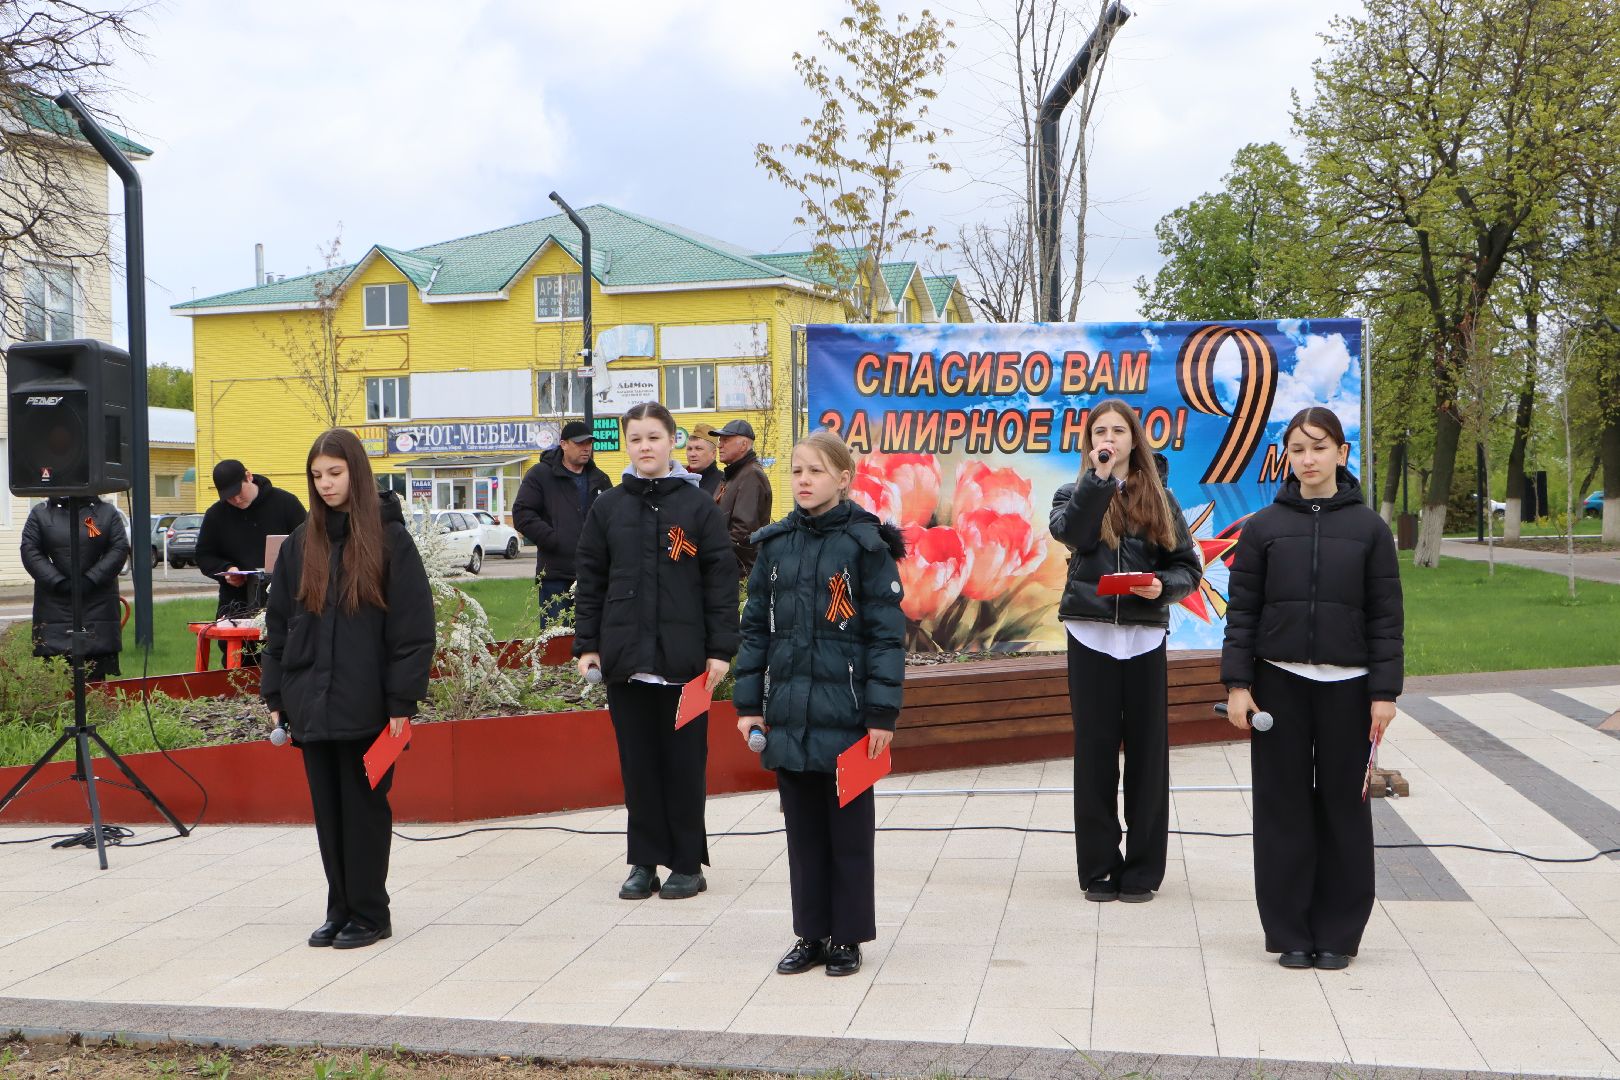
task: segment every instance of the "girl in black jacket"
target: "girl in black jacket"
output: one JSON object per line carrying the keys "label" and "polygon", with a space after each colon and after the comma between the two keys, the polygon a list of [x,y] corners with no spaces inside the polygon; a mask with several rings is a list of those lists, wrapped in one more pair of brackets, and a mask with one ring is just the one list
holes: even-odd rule
{"label": "girl in black jacket", "polygon": [[1394,717],[1403,679],[1403,606],[1396,549],[1387,524],[1362,501],[1359,485],[1345,467],[1349,449],[1335,413],[1316,406],[1299,412],[1282,437],[1291,474],[1271,505],[1249,518],[1242,529],[1232,565],[1222,668],[1231,723],[1247,731],[1251,714],[1263,708],[1276,718],[1271,731],[1251,735],[1256,895],[1268,949],[1288,968],[1344,968],[1355,954],[1374,902],[1374,858],[1371,810],[1362,793],[1372,745]]}
{"label": "girl in black jacket", "polygon": [[[1068,673],[1075,738],[1074,769],[1075,834],[1079,880],[1088,901],[1151,901],[1165,874],[1168,831],[1168,700],[1166,647],[1169,608],[1197,588],[1203,570],[1177,503],[1162,483],[1137,414],[1123,401],[1108,398],[1092,409],[1081,441],[1086,462],[1077,482],[1057,489],[1049,521],[1050,533],[1072,550],[1059,615],[1068,633]],[[1099,579],[1114,573],[1151,573],[1154,579],[1122,596],[1099,595]],[[1124,748],[1125,853],[1121,857],[1118,807],[1119,751]]]}
{"label": "girl in black jacket", "polygon": [[24,568],[35,581],[32,620],[35,656],[72,656],[73,648],[71,529],[79,529],[79,575],[85,636],[81,646],[86,680],[93,681],[119,674],[118,655],[122,647],[118,576],[131,551],[123,520],[114,505],[98,500],[87,500],[76,514],[70,512],[68,499],[52,499],[32,507],[21,534],[21,556]]}
{"label": "girl in black jacket", "polygon": [[878,757],[891,741],[903,698],[905,620],[897,564],[906,551],[899,531],[847,500],[855,468],[849,449],[837,435],[822,430],[803,439],[792,452],[795,511],[752,536],[759,554],[750,578],[734,699],[743,736],[756,726],[769,733],[761,764],[776,771],[787,833],[794,930],[798,940],[777,965],[778,973],[795,975],[825,962],[827,975],[853,975],[861,966],[860,944],[876,938],[874,856],[875,796],[871,788],[840,808],[835,777],[839,755],[868,735],[870,757]]}
{"label": "girl in black jacket", "polygon": [[303,755],[328,893],[326,920],[308,939],[312,947],[359,948],[392,935],[386,882],[393,823],[387,796],[394,771],[390,769],[373,789],[365,774],[363,756],[384,728],[397,736],[426,694],[436,644],[432,592],[417,547],[406,526],[396,494],[378,492],[360,439],[347,429],[331,429],[317,438],[308,454],[309,517],[289,537],[279,552],[267,610],[267,642],[263,656],[260,691],[277,726],[287,726]]}
{"label": "girl in black jacket", "polygon": [[631,462],[620,485],[598,496],[587,515],[576,554],[576,632],[574,650],[582,677],[604,679],[619,752],[626,801],[629,874],[618,893],[621,899],[645,899],[661,888],[655,869],[661,864],[671,871],[660,892],[664,899],[685,899],[707,889],[701,868],[709,862],[705,822],[707,713],[676,730],[674,726],[682,685],[703,674],[711,691],[724,677],[738,645],[738,572],[723,514],[698,485],[698,477],[671,460],[676,429],[673,417],[660,403],[635,404],[624,416],[625,443]]}

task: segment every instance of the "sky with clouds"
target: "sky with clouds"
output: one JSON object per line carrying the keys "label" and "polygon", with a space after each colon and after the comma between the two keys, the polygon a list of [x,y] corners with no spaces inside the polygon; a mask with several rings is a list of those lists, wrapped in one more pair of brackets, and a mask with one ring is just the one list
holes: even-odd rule
{"label": "sky with clouds", "polygon": [[[320,266],[319,250],[341,229],[345,255],[356,258],[373,243],[408,248],[549,215],[553,188],[578,207],[601,201],[764,251],[805,248],[809,238],[792,224],[796,201],[753,163],[754,144],[792,140],[812,103],[791,67],[794,50],[816,50],[816,32],[842,16],[843,0],[604,0],[586,5],[547,0],[320,0],[284,0],[272,5],[165,0],[146,16],[144,55],[122,65],[121,120],[155,155],[144,164],[150,360],[190,366],[190,323],[167,312],[170,304],[252,284],[254,243],[265,243],[269,271],[294,274]],[[1158,267],[1152,227],[1163,214],[1218,185],[1235,151],[1247,142],[1289,140],[1290,89],[1309,93],[1310,66],[1333,14],[1358,11],[1356,0],[1134,0],[1133,16],[1112,45],[1092,162],[1093,207],[1083,320],[1136,318],[1135,278]],[[933,112],[956,132],[943,147],[956,172],[912,185],[907,196],[919,217],[952,236],[959,225],[1001,218],[987,177],[1017,159],[998,133],[1004,114],[1002,36],[991,23],[1012,0],[949,0],[928,6],[957,23],[952,64]],[[957,270],[954,254],[930,256],[936,270]],[[890,0],[889,10],[922,8]]]}

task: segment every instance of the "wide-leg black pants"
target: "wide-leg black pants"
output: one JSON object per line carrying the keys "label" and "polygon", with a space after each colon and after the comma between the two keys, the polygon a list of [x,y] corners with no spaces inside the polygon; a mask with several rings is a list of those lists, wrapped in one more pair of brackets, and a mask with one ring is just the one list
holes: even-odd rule
{"label": "wide-leg black pants", "polygon": [[709,862],[705,819],[708,714],[700,715],[678,730],[673,727],[682,687],[634,681],[608,684],[607,699],[617,743],[628,815],[627,862],[631,865],[664,866],[677,873],[696,874]]}
{"label": "wide-leg black pants", "polygon": [[841,809],[838,804],[835,774],[778,769],[777,781],[786,828],[794,933],[807,941],[828,938],[840,945],[865,943],[876,938],[874,850],[875,838],[875,794],[871,787]]}
{"label": "wide-leg black pants", "polygon": [[[1110,879],[1122,891],[1158,890],[1165,875],[1168,831],[1168,704],[1166,653],[1164,643],[1147,653],[1122,661],[1089,648],[1068,636],[1068,675],[1074,733],[1074,809],[1078,875],[1082,888]],[[1121,829],[1118,810],[1119,752],[1124,749],[1125,852],[1120,852]]]}
{"label": "wide-leg black pants", "polygon": [[363,756],[374,739],[306,742],[300,744],[311,796],[316,833],[328,887],[327,920],[341,925],[352,920],[373,928],[391,927],[390,900],[386,887],[393,821],[388,796],[393,776],[392,767],[373,790],[365,774]]}
{"label": "wide-leg black pants", "polygon": [[1252,690],[1257,707],[1274,715],[1272,730],[1251,733],[1256,896],[1268,952],[1327,951],[1355,956],[1375,899],[1371,804],[1360,796],[1370,749],[1370,700],[1367,677],[1337,682],[1316,682],[1260,661]]}

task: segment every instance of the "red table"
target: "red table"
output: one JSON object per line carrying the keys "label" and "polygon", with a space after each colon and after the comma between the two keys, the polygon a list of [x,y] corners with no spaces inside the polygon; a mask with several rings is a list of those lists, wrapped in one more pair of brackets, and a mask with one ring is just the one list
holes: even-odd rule
{"label": "red table", "polygon": [[262,632],[258,627],[246,624],[239,625],[229,620],[220,622],[197,622],[188,624],[188,628],[197,635],[195,670],[201,672],[209,669],[209,660],[213,641],[224,641],[226,648],[226,669],[236,669],[241,667],[241,653],[244,642],[261,640]]}

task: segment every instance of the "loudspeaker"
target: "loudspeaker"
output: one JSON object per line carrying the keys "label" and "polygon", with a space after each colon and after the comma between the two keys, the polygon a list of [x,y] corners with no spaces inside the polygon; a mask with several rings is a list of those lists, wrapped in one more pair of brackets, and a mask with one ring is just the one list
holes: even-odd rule
{"label": "loudspeaker", "polygon": [[56,497],[103,495],[132,487],[131,421],[132,369],[127,352],[97,340],[77,339],[53,342],[20,342],[6,349],[10,464],[9,486],[14,495]]}

